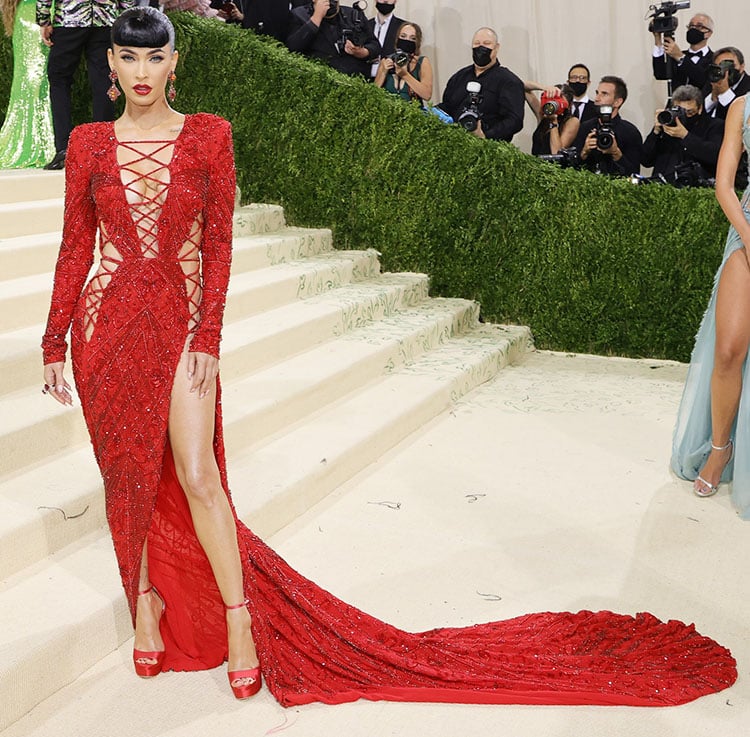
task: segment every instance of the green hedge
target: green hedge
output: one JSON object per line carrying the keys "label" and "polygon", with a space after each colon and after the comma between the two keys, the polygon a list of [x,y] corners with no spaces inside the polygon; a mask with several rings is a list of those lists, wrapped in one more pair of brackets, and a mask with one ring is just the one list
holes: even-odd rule
{"label": "green hedge", "polygon": [[485,320],[529,324],[539,347],[580,352],[687,359],[721,253],[727,225],[711,191],[644,187],[544,164],[508,144],[478,140],[454,126],[449,127],[364,82],[342,76],[251,33],[186,14],[174,14],[180,58],[176,107],[185,112],[202,110],[220,114],[233,122],[239,183],[245,200],[281,203],[291,223],[332,227],[338,247],[376,247],[387,270],[423,271],[431,275],[432,293],[478,299]]}

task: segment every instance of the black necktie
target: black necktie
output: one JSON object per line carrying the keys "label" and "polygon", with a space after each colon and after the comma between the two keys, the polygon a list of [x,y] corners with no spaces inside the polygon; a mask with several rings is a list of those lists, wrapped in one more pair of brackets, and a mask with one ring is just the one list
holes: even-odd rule
{"label": "black necktie", "polygon": [[574,109],[573,113],[575,117],[579,118],[579,120],[581,116],[580,114],[580,110],[584,102],[580,101],[574,101],[573,103]]}

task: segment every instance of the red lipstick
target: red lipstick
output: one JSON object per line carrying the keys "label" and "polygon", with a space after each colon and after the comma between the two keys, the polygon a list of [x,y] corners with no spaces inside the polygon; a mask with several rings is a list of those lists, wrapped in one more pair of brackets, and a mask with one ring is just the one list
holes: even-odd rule
{"label": "red lipstick", "polygon": [[152,90],[151,86],[145,85],[136,85],[132,88],[137,94],[142,95],[148,95]]}

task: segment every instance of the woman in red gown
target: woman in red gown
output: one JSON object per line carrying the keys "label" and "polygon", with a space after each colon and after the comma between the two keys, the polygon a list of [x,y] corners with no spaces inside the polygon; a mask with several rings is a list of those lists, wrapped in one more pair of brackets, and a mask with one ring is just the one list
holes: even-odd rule
{"label": "woman in red gown", "polygon": [[[487,703],[606,704],[653,705],[682,703],[727,687],[736,679],[735,662],[727,650],[678,621],[663,623],[649,614],[619,615],[608,612],[542,613],[468,627],[407,634],[346,604],[294,571],[237,519],[228,490],[223,446],[218,365],[221,326],[230,268],[232,221],[235,186],[231,132],[228,122],[208,114],[182,115],[169,108],[164,88],[172,88],[177,57],[172,26],[164,15],[148,7],[126,11],[114,25],[110,64],[126,98],[125,112],[116,122],[81,125],[71,135],[66,162],[66,201],[63,233],[47,327],[43,340],[45,391],[64,405],[72,400],[63,372],[69,328],[74,377],[105,488],[107,516],[135,628],[134,666],[140,675],[156,675],[161,669],[192,670],[216,667],[228,658],[231,687],[240,699],[257,692],[262,678],[283,705],[375,699]],[[94,275],[86,284],[98,231],[100,262]]]}

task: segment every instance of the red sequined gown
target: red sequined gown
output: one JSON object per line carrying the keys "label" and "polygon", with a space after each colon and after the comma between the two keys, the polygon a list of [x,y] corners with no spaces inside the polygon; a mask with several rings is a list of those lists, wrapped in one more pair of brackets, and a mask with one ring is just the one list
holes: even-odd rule
{"label": "red sequined gown", "polygon": [[[184,494],[176,479],[167,433],[169,402],[174,372],[186,339],[192,334],[192,349],[218,356],[222,318],[230,267],[234,180],[231,128],[227,122],[208,114],[187,116],[182,131],[174,141],[118,142],[112,122],[79,126],[71,136],[66,161],[65,223],[48,324],[43,343],[45,363],[64,360],[69,326],[75,381],[105,487],[107,514],[127,599],[134,614],[141,552],[147,537],[150,577],[168,604],[161,625],[167,651],[165,667],[177,670],[215,668],[228,656],[222,601],[207,560],[195,535]],[[463,628],[445,628],[414,634],[401,631],[341,601],[299,575],[238,520],[238,537],[255,638],[266,684],[284,706],[317,701],[337,703],[360,699],[494,703],[662,705],[681,703],[726,688],[736,680],[735,662],[727,650],[678,621],[663,623],[647,613],[631,617],[608,612],[542,613]],[[214,450],[227,495],[220,401],[217,397]],[[101,264],[84,287],[92,263],[97,230]],[[136,172],[146,167],[153,171],[145,178]]]}

